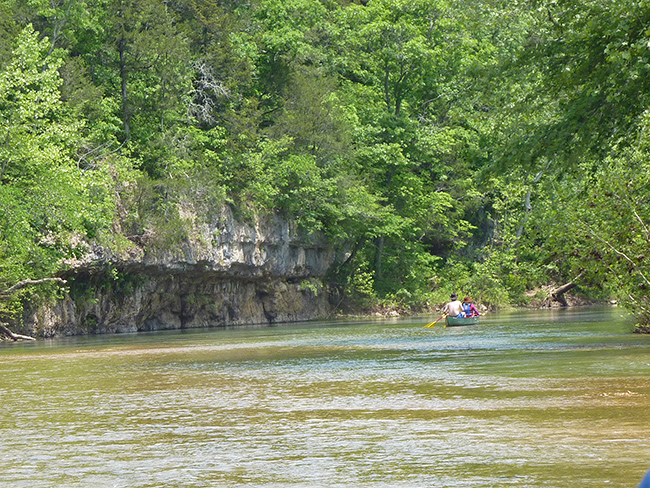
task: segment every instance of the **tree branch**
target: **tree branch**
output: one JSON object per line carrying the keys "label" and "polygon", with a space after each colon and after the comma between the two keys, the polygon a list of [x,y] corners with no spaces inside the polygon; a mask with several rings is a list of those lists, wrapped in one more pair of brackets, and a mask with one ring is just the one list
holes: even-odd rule
{"label": "tree branch", "polygon": [[641,218],[638,214],[636,210],[637,209],[632,208],[633,212],[636,218],[642,227],[646,236],[646,240],[650,241],[650,232]]}
{"label": "tree branch", "polygon": [[[47,277],[49,278],[35,279],[26,279],[19,282],[4,291],[0,292],[0,297],[7,297],[16,291],[31,285],[36,285],[44,283],[53,282],[66,285],[67,281],[61,278],[55,277]],[[8,324],[0,321],[0,338],[4,336],[14,341],[23,340],[37,340],[32,337],[14,333],[8,328]]]}
{"label": "tree branch", "polygon": [[645,223],[639,215],[636,210],[636,206],[633,199],[625,189],[623,189],[623,198],[616,193],[614,193],[614,197],[618,200],[630,207],[630,208],[636,219],[638,221],[642,228],[646,237],[646,240],[650,242],[650,232],[647,227]]}
{"label": "tree branch", "polygon": [[66,284],[67,281],[57,277],[53,277],[51,278],[44,278],[35,280],[29,279],[22,280],[6,290],[0,293],[0,295],[8,295],[18,290],[30,285],[34,285],[41,284],[47,282],[57,282],[61,284]]}
{"label": "tree branch", "polygon": [[32,337],[14,333],[7,326],[8,324],[0,322],[0,335],[4,335],[14,341],[23,340],[31,340],[33,341],[37,339]]}
{"label": "tree branch", "polygon": [[584,275],[584,271],[582,271],[579,275],[569,282],[553,290],[552,295],[562,295],[577,286],[577,281]]}
{"label": "tree branch", "polygon": [[597,239],[609,247],[613,251],[617,254],[621,256],[633,266],[637,274],[644,280],[646,284],[650,286],[650,281],[638,267],[636,263],[626,254],[615,247],[609,242],[597,234],[584,222],[582,222],[586,229]]}
{"label": "tree branch", "polygon": [[569,306],[564,296],[564,294],[577,286],[577,282],[584,274],[584,269],[572,280],[562,285],[555,289],[551,293],[551,298],[552,300],[560,303],[564,307]]}

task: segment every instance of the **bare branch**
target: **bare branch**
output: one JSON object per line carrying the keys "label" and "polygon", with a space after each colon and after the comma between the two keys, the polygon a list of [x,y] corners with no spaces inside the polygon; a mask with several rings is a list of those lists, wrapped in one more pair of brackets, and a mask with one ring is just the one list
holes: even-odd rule
{"label": "bare branch", "polygon": [[[111,152],[110,148],[113,144],[112,140],[90,149],[85,146],[81,146],[78,152],[77,165],[78,170],[82,168],[82,162],[85,169],[96,169],[98,165],[94,162],[106,158],[106,156],[120,149],[123,145],[123,144],[115,150]],[[91,154],[99,152],[99,155],[88,158]],[[80,154],[81,150],[85,150],[87,152]]]}
{"label": "bare branch", "polygon": [[204,61],[197,61],[192,65],[199,78],[194,81],[194,88],[190,102],[189,113],[200,121],[208,123],[214,123],[216,119],[213,113],[215,109],[217,99],[230,96],[230,91],[217,78],[214,74],[211,67]]}
{"label": "bare branch", "polygon": [[609,242],[603,238],[590,228],[589,225],[584,222],[582,222],[586,229],[597,239],[609,247],[613,251],[617,254],[621,256],[633,266],[637,274],[642,277],[646,284],[650,286],[650,281],[638,267],[636,263],[626,254],[615,247]]}
{"label": "bare branch", "polygon": [[41,284],[47,282],[55,282],[66,285],[67,281],[57,277],[51,278],[44,278],[36,280],[28,279],[22,280],[6,290],[0,293],[0,295],[8,295],[14,292],[27,286]]}
{"label": "bare branch", "polygon": [[637,212],[636,209],[632,209],[635,216],[638,221],[642,227],[646,236],[646,240],[650,241],[650,233],[647,227]]}
{"label": "bare branch", "polygon": [[37,339],[32,337],[14,333],[7,326],[8,324],[0,322],[0,335],[4,335],[14,341],[23,340],[29,340],[33,341]]}
{"label": "bare branch", "polygon": [[623,194],[624,192],[623,198],[616,193],[615,192],[614,197],[625,204],[629,206],[636,219],[641,226],[645,234],[647,240],[650,242],[650,232],[648,228],[642,219],[637,212],[633,200],[627,191],[623,188]]}

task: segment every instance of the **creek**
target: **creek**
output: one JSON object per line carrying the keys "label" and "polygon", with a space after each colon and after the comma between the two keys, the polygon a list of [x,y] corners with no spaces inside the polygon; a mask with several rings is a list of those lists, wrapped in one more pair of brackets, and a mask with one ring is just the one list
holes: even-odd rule
{"label": "creek", "polygon": [[497,313],[483,317],[479,326],[423,328],[438,316],[391,319],[337,320],[285,325],[61,338],[32,343],[0,344],[0,487],[85,487],[385,487],[543,487],[547,488],[604,487],[635,488],[650,465],[650,336],[631,334],[632,320],[615,307]]}

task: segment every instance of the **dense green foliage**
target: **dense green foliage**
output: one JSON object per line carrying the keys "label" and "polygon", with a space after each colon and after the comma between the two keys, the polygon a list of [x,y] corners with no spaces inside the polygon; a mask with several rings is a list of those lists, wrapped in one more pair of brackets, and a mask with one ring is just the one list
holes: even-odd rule
{"label": "dense green foliage", "polygon": [[650,244],[648,186],[650,75],[650,2],[626,0],[538,0],[529,2],[418,0],[256,0],[251,2],[122,0],[0,0],[0,286],[7,288],[21,279],[53,276],[82,251],[81,241],[96,239],[108,247],[157,229],[158,247],[185,238],[177,204],[185,198],[210,206],[231,205],[240,212],[283,211],[308,231],[323,231],[341,251],[342,259],[329,278],[357,303],[418,309],[444,301],[451,291],[466,293],[488,306],[525,303],[530,292],[543,285],[564,283],[578,276],[582,292],[594,298],[617,297],[638,313],[641,324],[650,322],[649,273],[645,248]]}

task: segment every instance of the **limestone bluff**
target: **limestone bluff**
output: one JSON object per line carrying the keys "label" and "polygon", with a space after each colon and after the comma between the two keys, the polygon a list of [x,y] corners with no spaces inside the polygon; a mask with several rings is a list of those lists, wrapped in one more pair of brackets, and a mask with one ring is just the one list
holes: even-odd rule
{"label": "limestone bluff", "polygon": [[80,259],[68,262],[68,269],[59,275],[72,284],[63,297],[27,311],[23,318],[23,330],[41,337],[95,333],[111,333],[299,321],[323,317],[331,312],[330,294],[321,286],[321,281],[335,261],[335,248],[321,235],[300,233],[295,224],[278,215],[256,215],[248,219],[236,219],[229,207],[221,207],[198,225],[191,215],[192,209],[185,209],[185,221],[191,223],[187,238],[162,250],[149,244],[147,232],[132,239],[126,249],[118,252],[110,247],[87,243],[87,251]]}

